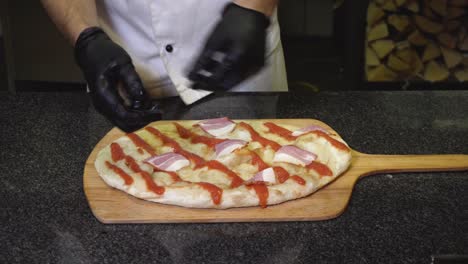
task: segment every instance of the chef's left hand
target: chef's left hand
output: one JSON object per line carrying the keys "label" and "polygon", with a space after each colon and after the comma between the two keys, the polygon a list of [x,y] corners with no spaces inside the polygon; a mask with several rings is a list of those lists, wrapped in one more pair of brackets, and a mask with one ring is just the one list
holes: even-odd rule
{"label": "chef's left hand", "polygon": [[266,36],[266,30],[270,23],[269,19],[265,14],[255,10],[243,7],[233,3],[229,3],[225,8],[221,19],[215,27],[208,39],[200,55],[189,73],[189,79],[194,82],[194,88],[208,90],[228,90],[259,71],[265,64]]}

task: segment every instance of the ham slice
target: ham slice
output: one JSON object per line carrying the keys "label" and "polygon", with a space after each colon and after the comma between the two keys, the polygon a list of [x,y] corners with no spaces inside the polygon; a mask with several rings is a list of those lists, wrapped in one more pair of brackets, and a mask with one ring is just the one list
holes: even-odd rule
{"label": "ham slice", "polygon": [[310,152],[291,145],[287,145],[289,146],[284,146],[279,149],[275,154],[273,161],[276,162],[284,162],[302,166],[306,166],[313,162],[317,157],[318,156]]}
{"label": "ham slice", "polygon": [[236,125],[234,122],[229,119],[225,117],[222,118],[210,119],[199,122],[198,125],[206,132],[213,136],[217,137],[221,136],[226,135],[232,131],[233,131]]}
{"label": "ham slice", "polygon": [[270,168],[265,169],[255,174],[252,178],[245,182],[248,184],[248,183],[263,182],[271,184],[275,184],[277,183],[276,176],[274,169],[270,167]]}
{"label": "ham slice", "polygon": [[329,132],[325,129],[324,128],[317,125],[310,125],[312,126],[305,127],[301,129],[297,130],[293,132],[292,131],[292,136],[293,136],[297,137],[310,132],[315,131],[321,131],[327,134],[329,134]]}
{"label": "ham slice", "polygon": [[248,143],[247,141],[239,140],[227,140],[220,143],[215,146],[216,156],[217,158],[225,156],[233,152],[234,151],[243,147]]}
{"label": "ham slice", "polygon": [[164,171],[171,172],[177,171],[185,167],[190,165],[190,161],[183,156],[179,154],[171,152],[170,153],[166,153],[158,156],[154,156],[149,158],[144,161],[160,170]]}

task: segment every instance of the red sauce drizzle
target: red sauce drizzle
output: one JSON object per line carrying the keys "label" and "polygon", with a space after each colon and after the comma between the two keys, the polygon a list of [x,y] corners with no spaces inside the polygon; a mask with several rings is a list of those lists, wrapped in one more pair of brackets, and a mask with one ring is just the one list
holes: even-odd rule
{"label": "red sauce drizzle", "polygon": [[118,143],[112,143],[110,147],[111,147],[111,156],[113,161],[116,162],[123,159],[125,156],[125,155],[121,147]]}
{"label": "red sauce drizzle", "polygon": [[139,166],[135,160],[130,156],[125,156],[125,162],[127,166],[135,172],[142,172],[141,168]]}
{"label": "red sauce drizzle", "polygon": [[256,183],[246,186],[249,188],[253,188],[255,191],[259,199],[259,204],[262,208],[266,208],[267,206],[267,202],[269,195],[268,187],[265,184],[261,183]]}
{"label": "red sauce drizzle", "polygon": [[176,172],[166,171],[155,168],[153,168],[153,171],[156,172],[163,172],[169,174],[174,182],[178,182],[183,181]]}
{"label": "red sauce drizzle", "polygon": [[176,127],[178,133],[180,137],[185,138],[183,139],[188,139],[192,137],[194,133],[187,129],[181,125],[177,123],[173,123]]}
{"label": "red sauce drizzle", "polygon": [[211,148],[215,148],[216,145],[226,140],[220,139],[212,138],[204,136],[197,135],[193,137],[192,136],[191,142],[196,144],[197,143],[201,143],[206,145]]}
{"label": "red sauce drizzle", "polygon": [[256,152],[252,151],[250,151],[250,154],[252,158],[251,163],[252,165],[257,166],[259,171],[261,171],[268,168],[269,167],[259,156]]}
{"label": "red sauce drizzle", "polygon": [[221,201],[223,190],[220,188],[212,184],[203,182],[196,183],[207,191],[210,192],[211,197],[215,205],[219,205]]}
{"label": "red sauce drizzle", "polygon": [[273,167],[273,169],[277,178],[280,183],[284,183],[290,176],[289,174],[284,168],[280,167]]}
{"label": "red sauce drizzle", "polygon": [[179,176],[177,173],[173,172],[165,172],[169,174],[174,182],[178,182],[183,181]]}
{"label": "red sauce drizzle", "polygon": [[161,133],[159,130],[153,127],[147,126],[149,127],[145,127],[146,130],[157,137],[162,140],[164,145],[171,147],[175,150],[177,150],[181,148],[179,144],[174,140]]}
{"label": "red sauce drizzle", "polygon": [[[292,132],[271,122],[264,123],[264,125],[268,128],[270,133],[273,133],[278,135],[288,140],[293,140],[297,138],[298,137],[292,136]],[[322,131],[318,130],[317,130],[309,132],[309,133],[313,133],[320,137],[324,138],[331,143],[331,145],[339,149],[346,151],[350,151],[349,147],[343,143],[335,139],[326,133]]]}
{"label": "red sauce drizzle", "polygon": [[273,141],[267,139],[259,135],[257,131],[256,131],[248,124],[244,122],[241,122],[239,125],[243,127],[247,130],[248,130],[250,134],[253,141],[256,141],[260,143],[263,147],[269,146],[274,150],[276,151],[281,148],[281,145]]}
{"label": "red sauce drizzle", "polygon": [[127,166],[135,172],[140,173],[140,174],[144,180],[148,189],[153,192],[159,195],[163,194],[165,192],[165,188],[157,185],[153,180],[151,176],[148,172],[142,170],[134,159],[130,156],[126,156],[125,158],[125,162]]}
{"label": "red sauce drizzle", "polygon": [[312,133],[316,134],[317,136],[325,138],[326,140],[330,142],[331,145],[339,149],[346,151],[350,151],[349,147],[343,143],[333,138],[327,134],[322,131],[313,131]]}
{"label": "red sauce drizzle", "polygon": [[141,147],[142,148],[146,151],[152,156],[155,156],[156,154],[153,148],[146,142],[140,137],[134,133],[129,133],[127,135],[137,147]]}
{"label": "red sauce drizzle", "polygon": [[224,165],[218,161],[214,160],[211,160],[207,162],[206,165],[208,168],[218,170],[225,173],[226,174],[232,179],[231,186],[233,188],[235,188],[241,185],[243,182],[242,178],[241,178],[234,172],[229,169]]}
{"label": "red sauce drizzle", "polygon": [[201,143],[206,145],[211,148],[213,148],[218,144],[226,140],[199,135],[195,133],[194,133],[188,129],[177,123],[174,123],[180,136],[185,139],[191,138],[191,142],[196,144],[197,143]]}
{"label": "red sauce drizzle", "polygon": [[314,161],[306,167],[309,169],[312,169],[316,171],[319,175],[324,176],[332,176],[333,174],[333,173],[328,166],[319,162],[315,161]]}
{"label": "red sauce drizzle", "polygon": [[137,150],[139,154],[144,154],[144,151],[140,148],[137,149]]}
{"label": "red sauce drizzle", "polygon": [[105,163],[108,168],[112,170],[121,177],[124,181],[126,185],[131,185],[133,182],[133,178],[125,172],[123,170],[107,161]]}
{"label": "red sauce drizzle", "polygon": [[[122,159],[125,159],[125,164],[133,171],[140,174],[145,181],[147,188],[151,191],[159,195],[163,194],[165,192],[165,188],[157,185],[153,180],[151,176],[148,172],[142,170],[138,164],[133,157],[125,155],[122,150],[120,146],[116,143],[111,143],[112,159],[115,161]],[[154,149],[149,145],[144,140],[134,133],[131,133],[127,135],[133,142],[136,146],[144,149],[152,155],[155,155]],[[106,161],[106,166],[113,170],[116,173],[124,179],[126,185],[129,185],[133,183],[133,178],[118,167]],[[140,152],[141,148],[138,148],[139,153]]]}
{"label": "red sauce drizzle", "polygon": [[291,141],[296,139],[296,137],[294,136],[292,136],[292,132],[289,130],[279,126],[275,124],[270,122],[267,122],[263,124],[268,128],[270,133],[276,134],[285,139]]}
{"label": "red sauce drizzle", "polygon": [[148,189],[157,194],[160,195],[164,194],[165,190],[165,188],[157,185],[153,180],[151,176],[148,172],[144,171],[139,172],[145,181]]}
{"label": "red sauce drizzle", "polygon": [[301,185],[305,185],[306,183],[304,179],[297,175],[294,175],[290,177],[291,179],[295,181],[299,184]]}
{"label": "red sauce drizzle", "polygon": [[195,154],[182,149],[174,150],[176,151],[174,152],[184,156],[193,162],[195,166],[194,165],[194,169],[197,169],[203,167],[206,163],[206,161],[202,158],[199,156]]}
{"label": "red sauce drizzle", "polygon": [[152,134],[162,140],[164,145],[172,147],[174,150],[174,152],[182,155],[191,160],[195,165],[195,169],[203,167],[205,164],[205,160],[199,156],[193,153],[187,151],[181,148],[179,144],[174,140],[163,134],[158,130],[156,128],[150,127],[146,127],[145,129]]}

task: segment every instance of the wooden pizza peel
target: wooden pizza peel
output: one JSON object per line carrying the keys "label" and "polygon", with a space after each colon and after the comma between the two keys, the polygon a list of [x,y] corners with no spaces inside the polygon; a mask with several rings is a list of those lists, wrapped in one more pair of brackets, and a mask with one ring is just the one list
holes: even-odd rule
{"label": "wooden pizza peel", "polygon": [[[99,151],[113,141],[125,135],[121,130],[114,128],[96,145],[86,162],[83,177],[85,194],[92,212],[100,222],[109,224],[128,223],[204,223],[227,222],[268,222],[291,221],[315,221],[336,218],[344,212],[350,199],[355,184],[361,177],[384,173],[447,171],[459,171],[468,170],[468,155],[371,155],[352,150],[352,162],[348,170],[328,185],[307,197],[264,208],[257,207],[228,209],[224,210],[212,209],[195,209],[159,204],[139,199],[107,185],[100,177],[94,166],[94,162]],[[312,125],[319,125],[337,134],[332,128],[320,121],[311,119],[264,119],[279,125],[294,125],[300,127]],[[157,121],[161,124],[174,121]],[[176,121],[182,124],[188,121]]]}

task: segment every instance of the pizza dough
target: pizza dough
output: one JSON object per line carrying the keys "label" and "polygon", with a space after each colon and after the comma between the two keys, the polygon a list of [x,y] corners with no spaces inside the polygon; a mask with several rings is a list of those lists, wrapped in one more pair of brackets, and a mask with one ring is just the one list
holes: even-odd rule
{"label": "pizza dough", "polygon": [[[224,118],[221,122],[203,123],[196,121],[156,122],[140,130],[122,137],[102,149],[96,158],[95,166],[101,178],[110,186],[147,201],[193,208],[210,208],[223,209],[237,207],[268,206],[308,196],[336,178],[349,167],[351,160],[351,150],[343,140],[324,128],[314,126],[310,129],[260,120],[234,121]],[[170,168],[171,172],[160,168]],[[164,165],[156,163],[166,162]]]}

